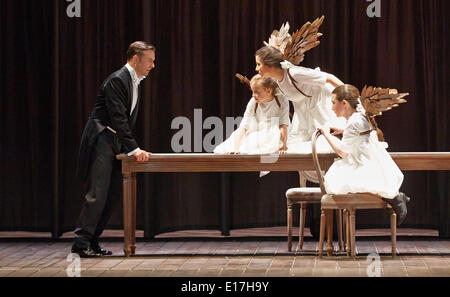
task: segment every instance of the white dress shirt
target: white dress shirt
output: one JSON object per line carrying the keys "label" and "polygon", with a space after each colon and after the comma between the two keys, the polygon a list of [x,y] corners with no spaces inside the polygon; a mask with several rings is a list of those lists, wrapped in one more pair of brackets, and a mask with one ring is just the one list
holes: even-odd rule
{"label": "white dress shirt", "polygon": [[[145,76],[143,76],[139,78],[135,70],[128,63],[125,65],[126,67],[130,73],[132,80],[133,89],[132,94],[132,105],[130,111],[130,117],[133,112],[136,106],[138,97],[138,88],[140,83],[144,78],[145,80]],[[138,148],[127,154],[129,156],[131,156],[141,149],[139,148]]]}

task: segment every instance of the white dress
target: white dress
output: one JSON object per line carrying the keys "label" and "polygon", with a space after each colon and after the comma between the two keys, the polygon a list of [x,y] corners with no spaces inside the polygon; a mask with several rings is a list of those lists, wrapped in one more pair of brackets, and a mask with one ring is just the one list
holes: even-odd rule
{"label": "white dress", "polygon": [[377,194],[385,198],[391,199],[399,194],[399,189],[403,181],[403,174],[386,150],[387,146],[386,142],[380,142],[375,131],[365,135],[360,135],[360,133],[370,130],[370,126],[364,115],[359,112],[355,112],[348,120],[343,136],[342,140],[338,146],[344,152],[349,155],[345,158],[335,161],[324,177],[326,191],[330,194],[365,193],[367,192]]}
{"label": "white dress", "polygon": [[[285,73],[283,81],[278,83],[280,89],[287,99],[293,102],[294,110],[294,114],[288,140],[287,141],[288,153],[311,154],[311,139],[317,128],[326,126],[331,127],[344,128],[345,124],[344,120],[338,118],[332,110],[331,94],[334,89],[331,85],[326,83],[328,74],[317,69],[311,69],[294,65],[286,61],[281,63]],[[320,153],[332,153],[333,150],[324,137],[320,137],[317,142],[317,151]],[[295,85],[305,94],[313,98],[307,97],[300,93],[296,88],[288,75],[288,70],[295,81]]]}
{"label": "white dress", "polygon": [[243,128],[247,129],[240,146],[238,150],[240,154],[271,154],[279,151],[283,144],[280,138],[280,125],[285,125],[289,126],[290,122],[289,117],[289,106],[288,102],[280,93],[277,97],[281,106],[280,108],[275,99],[269,102],[263,103],[259,103],[255,114],[256,99],[252,98],[249,102],[239,128],[233,132],[231,136],[221,144],[214,149],[214,153],[219,154],[236,151],[234,147],[238,130]]}

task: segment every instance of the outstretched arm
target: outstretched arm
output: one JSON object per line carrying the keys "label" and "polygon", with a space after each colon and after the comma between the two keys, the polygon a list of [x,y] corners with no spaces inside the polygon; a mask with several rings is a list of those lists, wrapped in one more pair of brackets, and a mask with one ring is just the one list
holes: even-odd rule
{"label": "outstretched arm", "polygon": [[239,148],[245,135],[247,131],[245,128],[242,127],[237,130],[237,133],[234,145],[234,149],[232,152],[226,153],[229,154],[239,154]]}
{"label": "outstretched arm", "polygon": [[280,149],[279,152],[281,154],[285,154],[287,150],[288,149],[286,144],[287,140],[287,125],[282,125],[278,128],[280,128],[280,140],[282,141],[283,145]]}
{"label": "outstretched arm", "polygon": [[342,158],[346,158],[348,155],[349,154],[343,151],[332,141],[329,129],[322,128],[318,128],[324,136],[334,151]]}
{"label": "outstretched arm", "polygon": [[327,76],[326,83],[332,84],[331,85],[335,88],[336,88],[344,84],[344,83],[335,76],[331,74],[327,74]]}

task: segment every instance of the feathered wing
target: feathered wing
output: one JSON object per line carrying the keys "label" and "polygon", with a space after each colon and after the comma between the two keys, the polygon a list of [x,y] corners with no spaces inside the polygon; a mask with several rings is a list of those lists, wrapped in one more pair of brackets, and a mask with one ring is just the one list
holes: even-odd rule
{"label": "feathered wing", "polygon": [[320,43],[319,38],[324,34],[319,33],[319,29],[322,24],[324,20],[324,16],[320,17],[322,18],[317,18],[311,25],[310,21],[303,25],[301,29],[296,32],[292,35],[291,39],[286,46],[284,51],[281,52],[284,54],[284,59],[290,62],[295,65],[299,65],[304,59],[305,53],[313,48],[317,47]]}
{"label": "feathered wing", "polygon": [[267,46],[272,46],[276,48],[281,52],[284,53],[286,47],[288,43],[292,40],[291,36],[289,32],[290,27],[288,22],[286,22],[286,23],[282,25],[279,31],[278,30],[274,30],[270,37],[268,42],[263,43]]}
{"label": "feathered wing", "polygon": [[361,93],[361,102],[366,111],[370,116],[379,116],[384,112],[396,107],[400,104],[408,102],[403,98],[409,95],[408,93],[398,93],[397,89],[382,88],[378,88],[370,86],[365,86]]}
{"label": "feathered wing", "polygon": [[378,136],[381,141],[385,141],[381,130],[379,129],[375,119],[376,116],[380,116],[384,112],[390,110],[395,107],[399,107],[399,104],[406,103],[408,100],[402,99],[410,94],[408,93],[398,93],[397,89],[382,88],[378,88],[370,86],[365,86],[362,91],[360,97],[361,103],[366,111],[366,116],[371,126],[372,130],[377,130]]}
{"label": "feathered wing", "polygon": [[248,86],[251,91],[251,89],[250,81],[247,77],[240,74],[236,74],[235,76],[239,79],[241,83]]}

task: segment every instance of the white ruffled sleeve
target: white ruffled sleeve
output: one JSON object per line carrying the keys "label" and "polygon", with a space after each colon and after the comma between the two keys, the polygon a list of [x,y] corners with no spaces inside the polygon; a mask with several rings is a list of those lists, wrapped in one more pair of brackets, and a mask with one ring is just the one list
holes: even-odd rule
{"label": "white ruffled sleeve", "polygon": [[370,126],[363,114],[357,113],[352,116],[352,117],[346,128],[344,130],[343,137],[339,147],[343,152],[350,154],[354,154],[359,148],[362,137],[369,137],[367,136],[362,136],[360,133],[370,130]]}
{"label": "white ruffled sleeve", "polygon": [[242,120],[240,126],[240,128],[244,128],[247,130],[251,129],[250,128],[251,122],[255,117],[255,108],[256,100],[253,98],[252,97],[248,104]]}
{"label": "white ruffled sleeve", "polygon": [[316,69],[312,69],[294,65],[287,61],[283,61],[281,65],[283,69],[287,69],[293,78],[300,84],[324,87],[326,86],[327,74],[323,72],[318,68]]}
{"label": "white ruffled sleeve", "polygon": [[358,138],[360,135],[360,133],[357,127],[357,123],[350,123],[345,129],[343,135],[343,137],[339,145],[339,149],[344,152],[348,154],[352,154],[353,153],[358,142]]}

